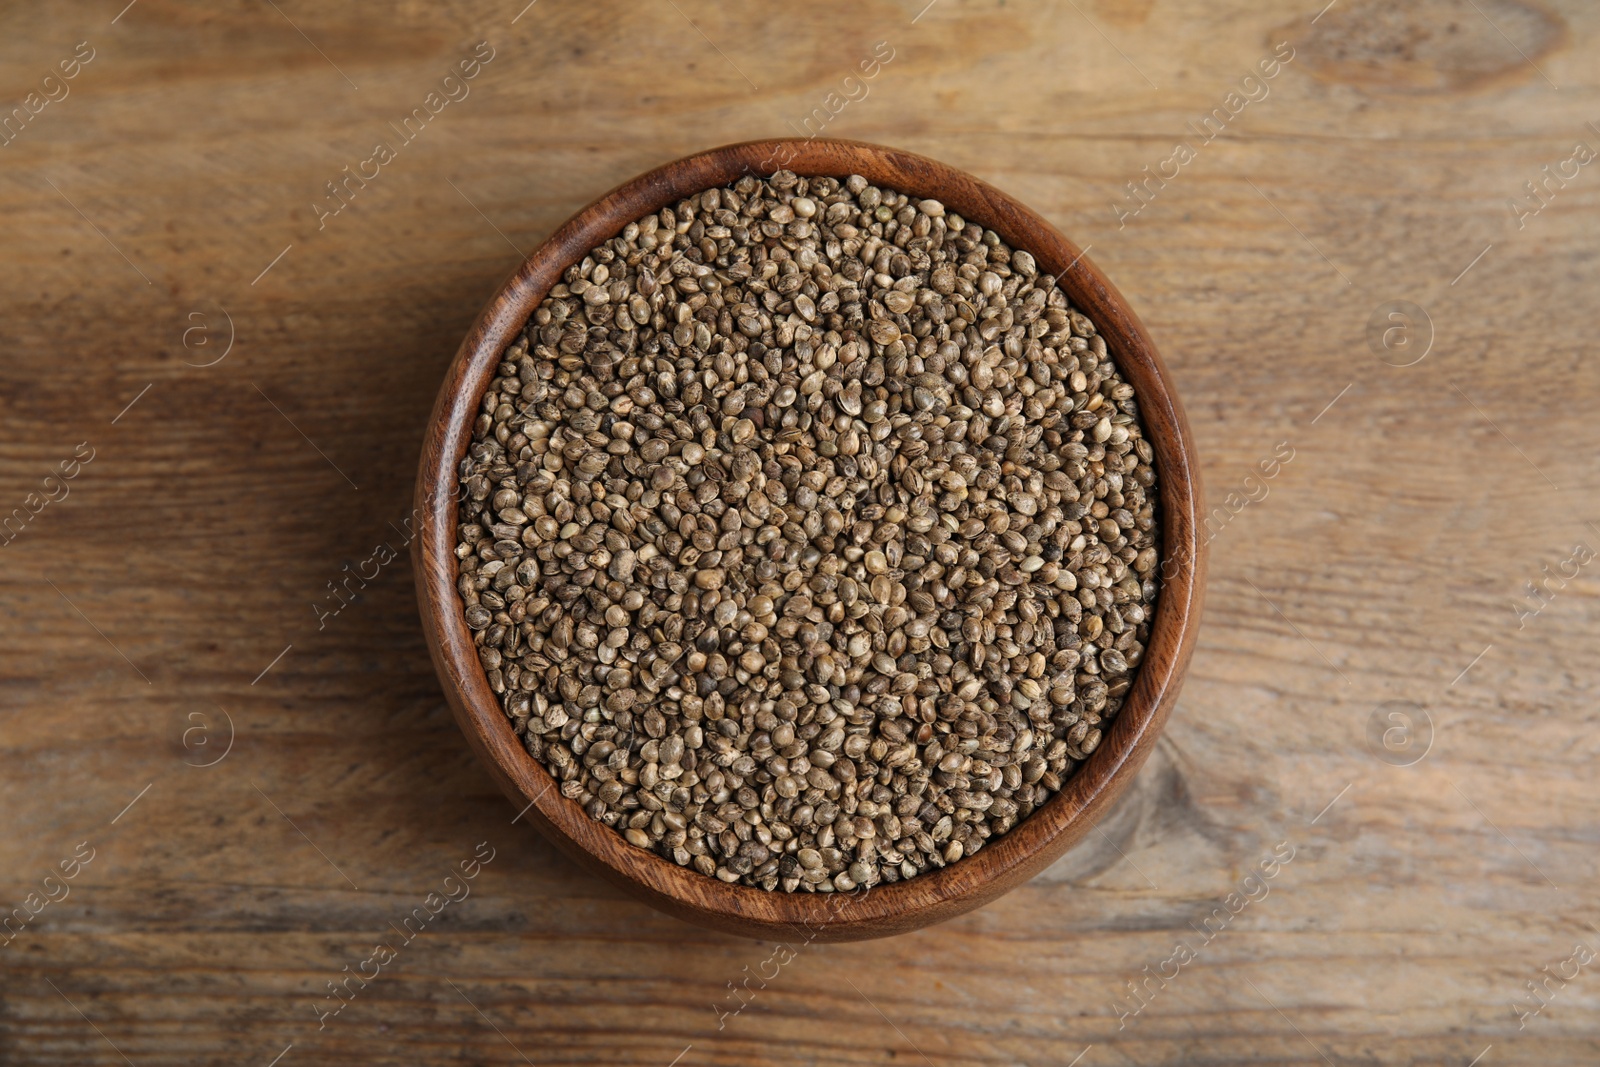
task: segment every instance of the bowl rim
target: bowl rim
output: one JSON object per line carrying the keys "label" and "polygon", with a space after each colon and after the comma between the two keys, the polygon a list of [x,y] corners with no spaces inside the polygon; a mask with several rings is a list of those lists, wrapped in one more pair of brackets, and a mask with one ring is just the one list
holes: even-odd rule
{"label": "bowl rim", "polygon": [[[897,149],[857,141],[780,138],[723,145],[656,167],[597,198],[552,233],[498,289],[464,338],[442,382],[427,428],[414,498],[419,529],[411,545],[424,632],[448,702],[469,743],[503,791],[544,836],[585,867],[660,909],[700,925],[757,938],[785,938],[804,930],[807,940],[850,940],[908,931],[976,908],[1036,874],[1082,837],[1120,794],[1147,757],[1176,700],[1194,645],[1203,603],[1206,544],[1199,534],[1203,504],[1191,433],[1163,362],[1145,329],[1121,295],[1078,247],[1039,215],[999,190],[944,163]],[[862,175],[873,183],[922,199],[934,199],[1031,255],[1098,328],[1116,365],[1134,388],[1157,472],[1163,574],[1148,644],[1132,688],[1097,749],[1039,809],[971,856],[915,878],[848,893],[789,893],[725,883],[636,847],[563,795],[543,765],[522,747],[479,665],[457,592],[455,546],[457,475],[484,394],[506,349],[564,270],[634,220],[700,191],[785,168],[806,177]]]}

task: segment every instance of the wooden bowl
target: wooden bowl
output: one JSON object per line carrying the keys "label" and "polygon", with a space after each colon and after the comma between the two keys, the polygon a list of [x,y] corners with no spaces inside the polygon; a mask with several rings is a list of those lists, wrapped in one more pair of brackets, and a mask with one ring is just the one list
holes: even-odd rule
{"label": "wooden bowl", "polygon": [[[974,909],[1027,880],[1058,858],[1103,815],[1146,759],[1173,705],[1191,654],[1201,612],[1205,546],[1199,535],[1200,489],[1189,428],[1155,346],[1123,298],[1077,247],[1039,216],[998,190],[958,170],[918,155],[864,143],[819,139],[758,141],[720,147],[667,164],[613,189],[560,227],[499,290],[464,339],[438,395],[422,452],[416,499],[421,530],[412,547],[423,623],[444,692],[465,735],[490,774],[534,826],[575,861],[663,911],[706,927],[762,939],[857,940],[905,932]],[[638,218],[707,188],[731,183],[747,173],[763,176],[784,167],[804,176],[863,176],[876,185],[941,202],[965,218],[993,230],[1014,248],[1027,250],[1099,329],[1116,364],[1134,388],[1157,468],[1165,568],[1147,650],[1125,703],[1094,753],[1044,806],[968,858],[905,881],[847,894],[786,893],[723,883],[636,847],[563,795],[543,766],[523,748],[487,682],[456,589],[457,474],[481,400],[505,350],[565,269]]]}

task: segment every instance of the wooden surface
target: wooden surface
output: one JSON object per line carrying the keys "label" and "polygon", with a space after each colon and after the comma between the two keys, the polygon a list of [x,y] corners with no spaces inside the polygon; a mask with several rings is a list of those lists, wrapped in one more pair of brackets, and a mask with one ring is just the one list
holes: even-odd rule
{"label": "wooden surface", "polygon": [[[382,12],[284,2],[197,6],[119,1],[6,7],[0,43],[7,108],[87,39],[95,56],[0,154],[0,514],[44,502],[45,479],[85,441],[94,458],[0,550],[3,907],[20,908],[64,862],[77,875],[0,950],[0,1064],[599,1063],[668,1064],[1140,1064],[1592,1064],[1600,1051],[1600,975],[1571,963],[1577,941],[1598,948],[1595,568],[1572,563],[1537,616],[1524,587],[1600,546],[1593,310],[1600,170],[1569,166],[1536,216],[1523,186],[1599,140],[1593,7],[1509,0],[1339,1],[1331,7],[1146,0],[819,3],[806,8],[672,3],[405,4]],[[793,131],[883,39],[895,55],[825,129],[938,157],[1016,195],[1084,247],[1140,313],[1173,371],[1195,432],[1210,501],[1238,508],[1214,527],[1207,617],[1183,696],[1155,755],[1098,833],[1026,886],[960,920],[885,942],[780,948],[683,926],[581,872],[514,818],[451,720],[428,658],[401,535],[432,395],[468,323],[525,252],[595,194],[649,167],[711,144]],[[323,230],[312,205],[483,39],[495,57]],[[1427,309],[1434,343],[1414,366],[1387,366],[1367,343],[1374,308],[1407,299]],[[1286,39],[1296,55],[1208,144],[1191,129]],[[459,880],[481,841],[494,850],[462,899],[404,944],[401,921]],[[361,968],[381,939],[399,951],[323,1030],[328,982]],[[1181,139],[1194,156],[1119,229],[1124,183],[1172,158]],[[1179,939],[1195,954],[1118,1028],[1125,983],[1173,964]],[[346,566],[375,576],[356,602],[317,622]],[[1414,703],[1408,735],[1387,701]]]}
{"label": "wooden surface", "polygon": [[[485,307],[447,371],[423,444],[416,495],[417,533],[411,544],[424,632],[455,718],[492,777],[530,822],[581,865],[669,913],[711,929],[782,941],[801,930],[810,941],[852,941],[903,933],[968,912],[1044,871],[1106,814],[1149,757],[1178,696],[1203,612],[1205,557],[1192,437],[1166,367],[1136,315],[1082,251],[1040,217],[1000,191],[935,160],[876,145],[832,139],[749,141],[702,152],[641,174],[596,200],[559,228]],[[855,175],[919,199],[933,198],[1037,257],[1039,271],[1055,280],[1072,304],[1090,317],[1139,399],[1144,430],[1159,468],[1164,555],[1171,560],[1135,682],[1098,749],[1042,808],[992,844],[958,864],[855,894],[793,894],[723,883],[631,845],[589,816],[526,751],[489,684],[461,610],[456,552],[460,471],[487,388],[532,311],[569,266],[632,222],[706,189],[733,183],[749,172],[768,173],[777,158],[803,176],[845,178]]]}

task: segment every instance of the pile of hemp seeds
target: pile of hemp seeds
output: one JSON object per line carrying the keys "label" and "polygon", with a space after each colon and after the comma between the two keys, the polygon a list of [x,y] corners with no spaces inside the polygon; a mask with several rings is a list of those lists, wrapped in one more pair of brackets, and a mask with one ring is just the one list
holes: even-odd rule
{"label": "pile of hemp seeds", "polygon": [[1155,472],[1131,385],[1121,377],[1095,327],[1026,253],[942,206],[866,182],[779,173],[705,191],[636,221],[567,270],[534,312],[488,386],[461,471],[458,589],[482,666],[518,737],[569,797],[636,846],[725,882],[781,891],[841,892],[910,878],[970,856],[1041,806],[1096,748],[1124,700],[1143,655],[1158,586]]}

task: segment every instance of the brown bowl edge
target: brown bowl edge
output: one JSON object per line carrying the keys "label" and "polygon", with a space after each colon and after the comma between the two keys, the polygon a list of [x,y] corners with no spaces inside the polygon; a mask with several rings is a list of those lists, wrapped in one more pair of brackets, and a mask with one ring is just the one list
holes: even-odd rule
{"label": "brown bowl edge", "polygon": [[[432,412],[420,462],[416,498],[419,532],[411,545],[424,631],[449,704],[469,743],[497,783],[541,833],[582,866],[665,912],[710,928],[756,938],[843,941],[890,935],[948,919],[992,900],[1041,871],[1081,838],[1124,789],[1155,743],[1174,703],[1193,649],[1203,601],[1206,545],[1200,536],[1201,490],[1188,424],[1155,345],[1118,291],[1073,243],[1033,211],[987,184],[937,161],[891,148],[851,141],[778,139],[732,144],[691,155],[636,177],[600,197],[556,230],[508,280],[478,317],[453,359]],[[780,154],[787,168],[806,177],[862,175],[875,184],[941,203],[1030,253],[1104,336],[1114,361],[1133,386],[1157,465],[1164,560],[1189,561],[1161,586],[1147,650],[1129,697],[1097,749],[1050,800],[1006,833],[957,863],[912,879],[851,894],[791,894],[723,883],[631,845],[554,788],[553,778],[519,743],[477,660],[456,594],[454,547],[456,470],[468,446],[478,406],[503,352],[564,269],[637,218],[707,188],[774,171]]]}

